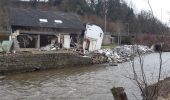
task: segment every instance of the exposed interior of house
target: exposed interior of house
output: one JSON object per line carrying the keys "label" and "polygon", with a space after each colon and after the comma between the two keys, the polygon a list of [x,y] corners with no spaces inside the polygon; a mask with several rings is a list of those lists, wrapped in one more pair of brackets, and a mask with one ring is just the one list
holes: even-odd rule
{"label": "exposed interior of house", "polygon": [[[43,47],[49,44],[56,44],[57,40],[57,37],[54,35],[39,35],[33,34],[29,35],[25,34],[20,34],[22,35],[18,35],[17,38],[17,39],[19,43],[20,48],[36,48]],[[40,41],[40,45],[38,45],[38,41]],[[39,38],[41,40],[38,40],[38,36]]]}
{"label": "exposed interior of house", "polygon": [[19,47],[20,50],[30,50],[37,49],[46,50],[60,48],[64,48],[68,49],[72,47],[78,46],[78,42],[81,42],[83,38],[81,34],[82,30],[84,30],[84,28],[83,24],[77,16],[71,13],[55,12],[49,11],[45,11],[26,9],[11,9],[10,17],[11,27],[12,32],[10,36],[10,40],[15,41],[14,45],[19,45],[14,47]]}

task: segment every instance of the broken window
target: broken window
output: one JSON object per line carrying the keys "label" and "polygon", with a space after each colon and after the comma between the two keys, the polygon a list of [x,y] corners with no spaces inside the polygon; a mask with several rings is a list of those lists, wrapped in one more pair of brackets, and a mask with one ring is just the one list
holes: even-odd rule
{"label": "broken window", "polygon": [[36,36],[34,35],[29,35],[21,34],[23,35],[19,35],[18,34],[17,39],[19,43],[20,48],[35,48],[36,46],[35,41],[36,43]]}
{"label": "broken window", "polygon": [[100,38],[102,35],[102,33],[100,33]]}
{"label": "broken window", "polygon": [[[55,44],[54,39],[55,41],[58,41],[56,40],[57,39],[55,35],[40,35],[40,47],[46,46],[46,45],[51,44],[52,42],[54,42],[53,44]],[[53,41],[52,40],[53,40]]]}
{"label": "broken window", "polygon": [[52,39],[53,41],[55,37],[56,40],[56,36],[54,35],[38,35],[36,34],[32,35],[24,34],[20,34],[22,35],[18,35],[17,37],[18,43],[19,41],[20,48],[37,48],[45,46],[52,43]]}

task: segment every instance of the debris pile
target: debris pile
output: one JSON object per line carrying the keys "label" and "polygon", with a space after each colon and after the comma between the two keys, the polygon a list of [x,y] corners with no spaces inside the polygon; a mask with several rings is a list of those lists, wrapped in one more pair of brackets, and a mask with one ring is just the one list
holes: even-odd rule
{"label": "debris pile", "polygon": [[108,61],[108,57],[104,54],[96,53],[92,53],[90,54],[89,55],[89,56],[92,60],[93,64],[99,64],[106,63]]}
{"label": "debris pile", "polygon": [[131,57],[137,56],[139,54],[144,54],[152,52],[152,51],[148,46],[138,45],[125,45],[121,46],[118,46],[112,49],[102,49],[91,52],[87,55],[91,56],[95,54],[102,55],[103,55],[107,57],[107,62],[112,63],[120,63],[128,61],[132,58]]}
{"label": "debris pile", "polygon": [[55,44],[50,44],[48,45],[44,46],[46,47],[41,47],[41,50],[44,51],[51,51],[56,50],[60,47],[53,45]]}

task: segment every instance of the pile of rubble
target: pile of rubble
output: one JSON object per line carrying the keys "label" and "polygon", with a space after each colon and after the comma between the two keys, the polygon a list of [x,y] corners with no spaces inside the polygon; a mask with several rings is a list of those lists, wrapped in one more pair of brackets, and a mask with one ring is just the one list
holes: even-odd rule
{"label": "pile of rubble", "polygon": [[96,54],[101,55],[103,55],[107,57],[107,62],[117,64],[115,63],[120,63],[125,62],[130,60],[132,56],[133,57],[136,56],[140,54],[144,54],[151,53],[152,51],[148,46],[140,45],[124,45],[122,46],[118,46],[112,49],[102,49],[94,51],[89,53],[88,56],[92,56]]}

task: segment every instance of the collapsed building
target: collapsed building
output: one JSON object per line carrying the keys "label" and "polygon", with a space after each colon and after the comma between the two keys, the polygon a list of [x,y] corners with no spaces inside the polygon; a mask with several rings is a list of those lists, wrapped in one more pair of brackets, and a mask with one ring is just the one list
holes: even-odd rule
{"label": "collapsed building", "polygon": [[103,32],[101,28],[95,25],[83,25],[83,24],[79,18],[79,17],[72,13],[57,12],[51,11],[44,11],[32,9],[21,9],[15,8],[10,10],[10,21],[9,19],[10,24],[10,28],[9,41],[13,41],[13,50],[18,51],[24,51],[45,50],[54,50],[57,48],[64,48],[69,49],[73,47],[82,51],[93,51],[101,48],[102,41],[103,37]]}
{"label": "collapsed building", "polygon": [[71,41],[74,41],[76,36],[77,37],[80,34],[83,29],[84,31],[84,27],[82,23],[79,18],[75,15],[71,13],[56,12],[48,11],[44,11],[29,9],[11,9],[10,14],[11,36],[10,34],[9,39],[10,40],[14,41],[14,48],[17,50],[26,50],[28,51],[34,49],[39,49],[50,44],[56,45],[59,47],[61,47],[69,49]]}
{"label": "collapsed building", "polygon": [[[103,32],[99,26],[93,25],[88,24],[84,26],[79,17],[74,14],[70,13],[57,12],[49,11],[45,11],[29,9],[11,9],[10,12],[10,32],[0,32],[0,43],[2,41],[2,45],[0,45],[0,57],[1,61],[0,66],[0,74],[11,73],[26,72],[42,70],[56,68],[60,68],[74,66],[79,66],[95,64],[99,63],[103,63],[107,61],[106,57],[98,55],[90,57],[86,57],[82,52],[86,53],[86,51],[93,51],[101,48],[102,40],[103,36]],[[103,60],[99,59],[97,58],[102,58]]]}

